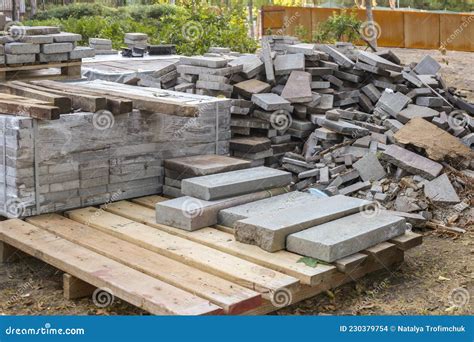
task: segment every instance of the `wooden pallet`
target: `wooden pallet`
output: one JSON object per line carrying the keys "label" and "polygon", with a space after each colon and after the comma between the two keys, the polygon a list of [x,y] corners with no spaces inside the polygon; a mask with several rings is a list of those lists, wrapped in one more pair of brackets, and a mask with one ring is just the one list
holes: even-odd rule
{"label": "wooden pallet", "polygon": [[[34,256],[67,273],[64,278],[65,297],[71,299],[90,294],[94,288],[107,288],[116,296],[153,314],[199,315],[210,314],[265,314],[354,280],[379,269],[389,269],[403,261],[405,251],[422,243],[422,236],[411,232],[330,264],[322,264],[312,267],[300,262],[301,256],[285,251],[270,253],[262,250],[258,247],[235,241],[231,228],[217,226],[189,232],[155,223],[154,204],[164,199],[158,196],[148,196],[130,201],[122,201],[106,204],[100,208],[90,207],[69,211],[63,215],[51,214],[30,217],[25,221],[14,219],[0,222],[0,261],[9,257],[15,248]],[[277,302],[279,294],[285,294],[286,300],[281,305]]]}
{"label": "wooden pallet", "polygon": [[[81,71],[82,61],[69,61],[65,62],[50,63],[12,66],[0,67],[0,82],[11,80],[22,80],[53,79],[57,80],[70,79],[76,79],[81,78]],[[47,71],[44,73],[39,73],[39,71]],[[59,73],[55,70],[55,69],[59,69]],[[50,71],[55,71],[54,74]]]}

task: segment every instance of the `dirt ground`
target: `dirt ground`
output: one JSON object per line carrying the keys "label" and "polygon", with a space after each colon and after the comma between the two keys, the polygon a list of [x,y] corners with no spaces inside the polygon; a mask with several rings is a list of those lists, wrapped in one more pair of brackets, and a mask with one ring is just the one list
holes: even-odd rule
{"label": "dirt ground", "polygon": [[[437,235],[430,231],[424,231],[424,243],[406,253],[405,262],[393,271],[381,270],[359,280],[278,311],[278,315],[382,315],[411,315],[474,314],[474,228],[471,224],[466,233],[459,237]],[[0,265],[0,315],[140,315],[146,313],[116,298],[111,306],[101,307],[88,298],[71,301],[64,299],[62,293],[62,272],[31,257],[21,254],[19,261]],[[474,53],[449,52],[444,56],[437,50],[419,50],[393,49],[405,64],[416,61],[426,54],[430,54],[444,66],[441,72],[448,85],[461,89],[470,101],[474,101]],[[474,209],[469,209],[463,213],[467,221],[474,221]]]}

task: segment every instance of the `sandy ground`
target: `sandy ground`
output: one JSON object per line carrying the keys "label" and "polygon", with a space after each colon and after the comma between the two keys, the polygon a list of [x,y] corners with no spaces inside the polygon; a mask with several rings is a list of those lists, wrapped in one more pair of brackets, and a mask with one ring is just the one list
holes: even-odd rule
{"label": "sandy ground", "polygon": [[[467,233],[459,237],[441,236],[426,230],[423,245],[406,252],[405,262],[395,270],[391,271],[384,270],[371,274],[356,282],[351,283],[276,312],[276,314],[287,315],[343,315],[362,314],[409,315],[474,314],[474,228],[471,224]],[[100,315],[147,314],[142,311],[116,298],[112,304],[104,308],[98,306],[89,298],[72,301],[65,300],[62,295],[62,272],[31,257],[22,254],[18,262],[0,265],[0,314],[7,315]],[[430,54],[444,65],[441,73],[449,85],[462,90],[470,100],[474,102],[474,53],[448,52],[444,57],[439,51],[394,49],[405,64],[419,60],[424,54]],[[474,221],[474,209],[464,213],[467,220]]]}

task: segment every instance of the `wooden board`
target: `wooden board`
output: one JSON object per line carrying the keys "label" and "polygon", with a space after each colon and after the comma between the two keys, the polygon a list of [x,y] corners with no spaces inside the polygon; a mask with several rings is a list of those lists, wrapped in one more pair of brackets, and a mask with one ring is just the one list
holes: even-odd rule
{"label": "wooden board", "polygon": [[294,289],[300,285],[297,279],[234,256],[200,244],[143,224],[96,208],[91,207],[69,211],[65,214],[74,220],[91,226],[112,235],[175,260],[228,280],[261,293],[264,298],[271,298],[273,293],[282,288]]}
{"label": "wooden board", "polygon": [[28,218],[27,222],[109,258],[177,287],[206,299],[221,307],[229,314],[238,314],[261,305],[260,294],[223,279],[158,254],[85,225],[66,218],[57,214],[47,214]]}
{"label": "wooden board", "polygon": [[60,111],[58,107],[46,105],[36,104],[38,103],[19,102],[15,100],[8,100],[0,99],[0,112],[5,114],[16,115],[34,118],[42,120],[50,120],[59,119]]}
{"label": "wooden board", "polygon": [[[0,67],[0,81],[4,81],[10,79],[18,80],[45,79],[81,79],[81,69],[82,61],[70,61],[68,62],[35,64],[16,66],[12,66]],[[57,69],[59,73],[51,74],[49,71]],[[40,71],[48,71],[47,73],[30,73],[33,72],[38,72]]]}
{"label": "wooden board", "polygon": [[118,297],[136,306],[155,314],[167,315],[171,314],[184,315],[222,314],[222,309],[208,301],[172,286],[159,280],[105,257],[39,228],[29,223],[16,219],[0,222],[0,239],[5,242],[47,263],[89,283],[99,288],[108,288]]}
{"label": "wooden board", "polygon": [[261,249],[257,246],[246,244],[236,241],[233,234],[217,230],[213,228],[203,228],[193,232],[189,232],[171,227],[158,224],[155,223],[155,211],[153,210],[128,201],[119,201],[102,206],[104,210],[130,219],[178,236],[236,256],[260,265],[266,267],[270,267],[277,271],[299,279],[302,284],[315,285],[322,282],[336,270],[335,266],[325,265],[319,265],[314,268],[306,265],[300,262],[301,256],[287,251],[282,251],[270,253]]}
{"label": "wooden board", "polygon": [[92,296],[96,288],[93,286],[67,273],[63,273],[63,292],[64,298],[70,300],[82,298]]}

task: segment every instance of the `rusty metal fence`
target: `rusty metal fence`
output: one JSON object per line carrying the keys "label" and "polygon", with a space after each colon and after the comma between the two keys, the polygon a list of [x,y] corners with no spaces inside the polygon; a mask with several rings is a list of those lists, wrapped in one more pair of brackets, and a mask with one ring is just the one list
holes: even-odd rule
{"label": "rusty metal fence", "polygon": [[[442,46],[449,50],[464,51],[474,51],[474,13],[445,13],[422,11],[374,10],[374,19],[376,23],[379,46],[388,47],[416,48],[427,49],[437,49]],[[276,6],[262,6],[260,22],[262,35],[269,33],[276,34],[295,35],[299,26],[303,27],[306,32],[305,39],[311,41],[313,32],[317,30],[318,25],[329,17],[335,12],[341,12],[340,8],[289,7]],[[363,21],[367,20],[365,10],[359,9],[353,9],[357,17]]]}

